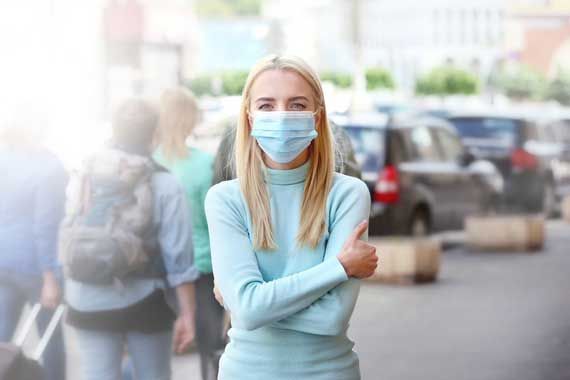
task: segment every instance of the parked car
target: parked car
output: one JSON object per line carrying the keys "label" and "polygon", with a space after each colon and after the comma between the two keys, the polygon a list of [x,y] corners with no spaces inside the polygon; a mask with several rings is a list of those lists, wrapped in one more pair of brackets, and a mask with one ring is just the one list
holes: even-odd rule
{"label": "parked car", "polygon": [[567,134],[564,124],[560,120],[546,119],[544,115],[526,114],[520,111],[511,112],[482,111],[484,112],[454,113],[447,118],[456,128],[464,143],[475,157],[489,160],[495,163],[505,179],[505,189],[502,203],[511,210],[526,212],[544,212],[548,217],[559,212],[560,199],[564,196],[570,194],[570,144],[564,143],[563,136]]}
{"label": "parked car", "polygon": [[445,121],[437,118],[406,116],[401,118],[375,113],[334,117],[334,122],[345,129],[352,141],[357,159],[361,166],[363,179],[368,185],[373,202],[370,223],[370,233],[377,235],[425,235],[433,231],[462,228],[465,215],[487,211],[502,190],[502,178],[493,164],[483,160],[476,160],[463,146],[453,127]]}

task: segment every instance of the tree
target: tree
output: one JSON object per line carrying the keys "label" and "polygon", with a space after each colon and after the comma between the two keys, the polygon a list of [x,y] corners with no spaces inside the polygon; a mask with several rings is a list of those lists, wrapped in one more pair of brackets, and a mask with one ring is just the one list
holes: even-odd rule
{"label": "tree", "polygon": [[475,75],[467,71],[449,66],[442,66],[434,69],[427,74],[419,78],[416,84],[416,93],[424,95],[449,95],[462,94],[469,95],[478,93],[478,80]]}
{"label": "tree", "polygon": [[224,94],[229,95],[241,95],[248,75],[248,71],[229,71],[221,74],[222,82],[222,90]]}
{"label": "tree", "polygon": [[260,15],[261,9],[261,0],[195,0],[195,9],[197,14],[202,17],[227,17]]}
{"label": "tree", "polygon": [[209,75],[203,75],[195,78],[187,82],[186,85],[196,96],[213,95],[213,91],[212,82],[213,78]]}
{"label": "tree", "polygon": [[394,89],[394,83],[391,74],[386,70],[380,67],[368,68],[365,73],[367,90],[372,90],[384,88],[390,89]]}
{"label": "tree", "polygon": [[546,92],[546,99],[558,101],[561,104],[566,105],[570,105],[570,72],[561,70],[557,74],[557,75],[548,85]]}
{"label": "tree", "polygon": [[500,92],[511,98],[522,100],[523,99],[532,99],[537,100],[543,98],[546,86],[546,79],[539,73],[530,68],[523,65],[516,65],[514,66],[506,67],[492,75],[489,81],[489,85]]}
{"label": "tree", "polygon": [[321,73],[320,77],[322,81],[327,81],[331,82],[336,86],[342,88],[348,88],[352,86],[352,78],[350,74],[334,72],[325,72]]}

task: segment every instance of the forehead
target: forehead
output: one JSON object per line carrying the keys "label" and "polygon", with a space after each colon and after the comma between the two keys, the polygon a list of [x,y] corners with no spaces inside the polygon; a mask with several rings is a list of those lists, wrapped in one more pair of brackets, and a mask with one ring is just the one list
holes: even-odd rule
{"label": "forehead", "polygon": [[298,96],[305,96],[311,100],[313,96],[312,90],[308,82],[299,74],[291,70],[272,69],[260,73],[254,81],[250,90],[250,98],[252,102],[261,97],[269,97],[277,100],[282,99],[286,99]]}

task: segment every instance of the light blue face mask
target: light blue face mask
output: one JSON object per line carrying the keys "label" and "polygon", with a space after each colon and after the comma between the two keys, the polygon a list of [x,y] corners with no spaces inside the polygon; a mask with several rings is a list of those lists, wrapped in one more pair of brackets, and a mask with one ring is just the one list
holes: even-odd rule
{"label": "light blue face mask", "polygon": [[288,163],[292,161],[303,152],[318,135],[315,129],[315,120],[314,113],[309,111],[272,111],[270,112],[255,112],[253,115],[253,125],[251,134],[257,141],[262,150],[274,161],[278,163]]}

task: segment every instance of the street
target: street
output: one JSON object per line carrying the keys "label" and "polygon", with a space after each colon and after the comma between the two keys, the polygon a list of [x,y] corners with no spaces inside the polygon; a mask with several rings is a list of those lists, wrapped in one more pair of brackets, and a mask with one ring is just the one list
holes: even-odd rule
{"label": "street", "polygon": [[570,287],[570,251],[567,246],[570,242],[569,226],[560,221],[549,222],[546,249],[540,253],[477,253],[458,248],[444,253],[440,278],[436,284],[411,287],[368,285],[362,289],[353,321],[351,334],[360,355],[363,379],[402,380],[430,379],[435,380],[547,380],[570,379],[570,303],[568,299]]}
{"label": "street", "polygon": [[[368,380],[472,380],[555,380],[570,379],[570,303],[568,299],[570,280],[568,273],[570,266],[570,226],[561,221],[548,222],[547,243],[543,253],[476,253],[459,247],[446,251],[443,256],[442,269],[438,283],[417,286],[393,286],[366,282],[362,289],[349,333],[360,356],[363,379]],[[199,380],[199,368],[197,354],[174,358],[174,380]],[[68,330],[70,380],[80,380],[77,357],[72,334]]]}

